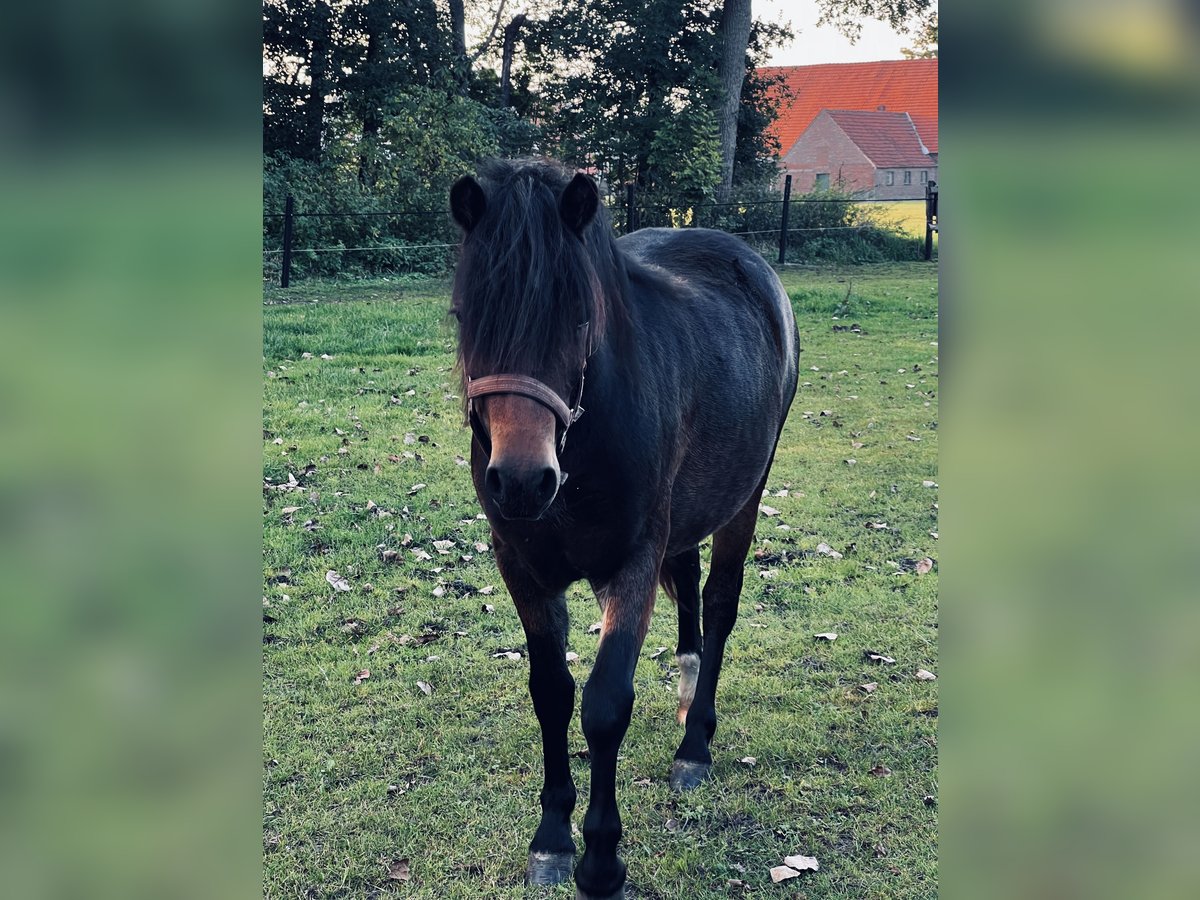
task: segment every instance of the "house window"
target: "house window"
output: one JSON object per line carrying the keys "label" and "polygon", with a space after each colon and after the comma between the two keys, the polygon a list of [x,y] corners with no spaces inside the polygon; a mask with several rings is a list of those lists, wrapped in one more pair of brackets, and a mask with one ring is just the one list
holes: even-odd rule
{"label": "house window", "polygon": [[817,173],[815,177],[815,189],[823,191],[829,189],[829,173]]}
{"label": "house window", "polygon": [[922,170],[920,173],[920,183],[924,184],[928,182],[928,170]]}
{"label": "house window", "polygon": [[885,185],[890,186],[894,185],[894,172],[889,170],[884,173],[885,177]]}
{"label": "house window", "polygon": [[907,170],[904,172],[904,176],[903,183],[906,185],[912,185],[912,174],[911,170]]}

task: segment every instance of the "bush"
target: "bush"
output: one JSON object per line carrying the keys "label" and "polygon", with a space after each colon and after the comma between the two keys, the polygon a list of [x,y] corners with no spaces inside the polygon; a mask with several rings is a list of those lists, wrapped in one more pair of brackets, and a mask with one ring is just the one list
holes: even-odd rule
{"label": "bush", "polygon": [[453,254],[444,245],[455,244],[458,234],[450,219],[447,204],[448,189],[458,177],[474,170],[480,159],[498,154],[502,146],[517,146],[531,139],[531,130],[507,113],[491,111],[471,99],[414,87],[393,101],[377,135],[367,140],[350,127],[332,129],[346,136],[325,148],[325,159],[319,164],[277,155],[264,157],[264,278],[269,268],[278,270],[286,195],[294,196],[293,276],[357,276],[402,273],[436,274],[447,269]]}
{"label": "bush", "polygon": [[795,262],[821,261],[842,264],[908,260],[918,258],[921,242],[902,232],[895,224],[883,221],[878,208],[855,200],[849,193],[837,190],[813,192],[793,199],[789,213],[788,260]]}

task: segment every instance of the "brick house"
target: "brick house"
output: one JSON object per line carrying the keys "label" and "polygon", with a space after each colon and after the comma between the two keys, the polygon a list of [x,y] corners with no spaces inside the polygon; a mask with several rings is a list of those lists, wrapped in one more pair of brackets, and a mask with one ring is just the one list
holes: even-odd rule
{"label": "brick house", "polygon": [[[783,84],[783,95],[772,131],[780,142],[782,174],[793,174],[793,192],[806,192],[817,185],[817,175],[827,175],[831,186],[836,185],[839,171],[851,189],[889,198],[925,195],[921,177],[936,181],[938,142],[938,59],[918,59],[759,68],[759,75]],[[857,119],[844,115],[849,112],[888,113],[885,117]],[[896,144],[890,151],[879,145],[884,138]],[[802,154],[823,152],[828,155],[814,159]],[[924,148],[923,159],[914,155],[914,147]],[[817,125],[817,118],[828,111],[828,118]],[[871,136],[874,129],[884,129],[881,136]],[[805,145],[797,151],[801,137],[806,138]],[[908,171],[912,184],[903,183]],[[816,123],[816,133],[807,134]]]}
{"label": "brick house", "polygon": [[793,175],[792,191],[799,194],[836,187],[864,197],[883,200],[923,198],[928,181],[937,180],[937,162],[924,145],[909,114],[883,111],[822,110],[800,136],[784,158],[785,172]]}

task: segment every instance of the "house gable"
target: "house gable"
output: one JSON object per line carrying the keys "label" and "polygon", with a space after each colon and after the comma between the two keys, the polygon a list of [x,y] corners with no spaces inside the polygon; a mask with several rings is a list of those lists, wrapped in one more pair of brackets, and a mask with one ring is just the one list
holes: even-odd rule
{"label": "house gable", "polygon": [[860,196],[881,199],[917,199],[924,195],[926,182],[937,179],[936,160],[927,154],[911,119],[905,114],[878,112],[822,110],[783,158],[784,172],[791,175],[793,192],[806,193],[825,188],[836,188]]}
{"label": "house gable", "polygon": [[885,61],[866,63],[843,63],[806,66],[764,67],[757,70],[760,77],[781,79],[793,96],[780,104],[779,116],[771,127],[780,142],[781,155],[787,155],[793,145],[816,118],[822,109],[876,111],[882,106],[885,111],[909,114],[924,146],[933,154],[938,151],[938,59]]}
{"label": "house gable", "polygon": [[[784,170],[793,177],[792,189],[794,193],[805,194],[825,187],[854,192],[870,191],[874,185],[876,167],[826,110],[821,112],[805,132],[797,139],[784,159]],[[828,183],[820,186],[817,178],[821,175],[826,176]]]}

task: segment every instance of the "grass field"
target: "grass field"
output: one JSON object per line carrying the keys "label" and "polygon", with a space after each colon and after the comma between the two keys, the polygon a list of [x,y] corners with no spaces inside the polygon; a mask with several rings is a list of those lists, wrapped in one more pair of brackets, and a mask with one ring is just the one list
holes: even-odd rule
{"label": "grass field", "polygon": [[[264,896],[270,898],[571,898],[574,887],[526,888],[521,883],[527,845],[537,822],[541,761],[537,724],[527,695],[523,632],[498,576],[465,465],[469,434],[462,426],[445,283],[363,282],[268,289],[264,311]],[[675,724],[674,610],[661,595],[635,678],[637,700],[617,775],[631,898],[927,898],[937,896],[937,687],[916,672],[937,672],[937,573],[920,562],[937,556],[937,279],[934,265],[914,263],[841,270],[787,270],[783,276],[800,323],[802,382],[775,463],[762,516],[720,685],[712,781],[684,797],[667,791],[667,773],[682,731]],[[574,676],[581,687],[597,648],[595,601],[582,584],[569,595]],[[774,885],[768,870],[797,852],[820,859],[820,870]],[[587,803],[588,762],[574,757],[578,825]],[[577,714],[569,732],[573,751],[585,749]]]}
{"label": "grass field", "polygon": [[[924,238],[926,228],[925,199],[903,200],[873,202],[866,205],[877,217],[881,224],[894,225],[901,231],[914,237]],[[937,236],[935,232],[935,244]]]}

